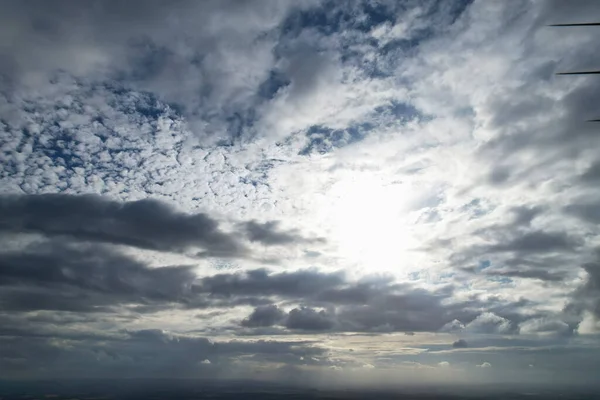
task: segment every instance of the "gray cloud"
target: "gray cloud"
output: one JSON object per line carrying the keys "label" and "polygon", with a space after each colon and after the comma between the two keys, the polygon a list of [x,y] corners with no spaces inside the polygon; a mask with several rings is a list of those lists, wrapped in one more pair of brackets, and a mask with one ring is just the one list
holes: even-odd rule
{"label": "gray cloud", "polygon": [[514,219],[513,224],[517,226],[530,226],[533,220],[544,212],[544,207],[538,206],[529,207],[525,206],[514,207],[511,211],[514,213]]}
{"label": "gray cloud", "polygon": [[32,243],[23,249],[0,252],[0,302],[4,309],[13,311],[58,310],[80,312],[122,312],[125,305],[131,311],[139,313],[151,313],[172,309],[186,309],[227,308],[245,305],[258,306],[270,304],[269,296],[299,297],[308,296],[312,293],[307,284],[306,278],[322,279],[320,290],[336,283],[330,281],[341,277],[303,271],[279,275],[271,275],[265,270],[248,271],[248,276],[252,278],[243,284],[243,276],[231,275],[229,281],[232,287],[218,283],[223,281],[223,275],[198,279],[192,266],[176,266],[150,267],[106,245],[90,244],[70,244],[57,240]]}
{"label": "gray cloud", "polygon": [[587,223],[597,224],[600,220],[600,207],[598,202],[575,202],[565,207],[564,210],[567,214],[572,215],[580,219],[582,222]]}
{"label": "gray cloud", "polygon": [[[0,336],[0,366],[12,376],[18,376],[25,371],[32,377],[45,378],[109,377],[114,378],[182,377],[235,376],[240,373],[247,375],[248,371],[235,360],[241,355],[253,354],[257,360],[267,360],[274,355],[289,356],[296,359],[313,357],[322,355],[325,350],[301,341],[223,341],[215,342],[203,337],[183,336],[156,329],[128,331],[125,337],[111,340],[101,336],[83,338],[74,346],[63,347],[55,345],[53,341],[42,338]],[[42,367],[55,364],[61,367],[50,371]],[[19,364],[15,364],[15,360],[25,360]],[[201,362],[209,359],[210,365]]]}
{"label": "gray cloud", "polygon": [[560,337],[560,336],[567,337],[572,335],[574,326],[567,323],[566,322],[556,318],[541,318],[537,319],[532,319],[519,325],[520,332],[525,333],[531,333],[554,334]]}
{"label": "gray cloud", "polygon": [[460,339],[452,343],[452,347],[455,348],[466,348],[468,347],[468,343],[463,339]]}
{"label": "gray cloud", "polygon": [[570,303],[566,305],[565,310],[568,313],[574,313],[581,316],[585,310],[591,312],[596,318],[600,318],[600,262],[597,261],[600,256],[600,251],[596,251],[596,260],[586,263],[582,266],[587,275],[582,285],[576,289]]}
{"label": "gray cloud", "polygon": [[270,221],[262,223],[255,221],[251,221],[241,224],[249,240],[253,242],[259,242],[265,245],[282,245],[296,243],[308,243],[316,241],[323,241],[323,239],[309,239],[305,238],[295,231],[280,231],[278,228],[279,223],[276,221]]}
{"label": "gray cloud", "polygon": [[563,281],[567,277],[566,273],[560,272],[552,272],[544,270],[536,269],[528,269],[525,265],[524,269],[495,269],[486,274],[493,276],[498,276],[519,278],[534,279],[538,279],[544,281],[554,282],[558,282]]}
{"label": "gray cloud", "polygon": [[522,254],[541,252],[564,251],[573,251],[581,242],[563,232],[554,232],[532,231],[513,238],[504,243],[498,243],[487,247],[486,250],[490,252],[516,252]]}
{"label": "gray cloud", "polygon": [[512,208],[513,219],[510,223],[492,225],[475,231],[473,235],[478,239],[482,239],[486,244],[479,243],[470,245],[455,251],[451,257],[451,262],[457,267],[470,273],[486,275],[492,277],[536,279],[548,282],[561,282],[573,276],[574,270],[570,267],[573,263],[573,255],[585,247],[585,240],[577,233],[571,233],[559,230],[549,231],[531,228],[532,221],[542,212],[543,206]]}
{"label": "gray cloud", "polygon": [[486,312],[481,314],[471,322],[465,325],[465,331],[476,333],[498,334],[509,333],[516,330],[516,326],[507,319],[490,312]]}
{"label": "gray cloud", "polygon": [[182,266],[150,268],[107,247],[94,245],[72,246],[56,241],[31,244],[21,251],[4,252],[0,253],[0,300],[5,309],[27,310],[46,309],[81,311],[106,311],[109,306],[132,302],[137,303],[156,302],[182,302],[188,295],[195,276],[190,266]]}
{"label": "gray cloud", "polygon": [[276,324],[284,318],[284,314],[276,305],[272,305],[260,306],[255,308],[248,318],[244,319],[241,323],[242,326],[254,328],[257,327],[267,327],[272,326]]}
{"label": "gray cloud", "polygon": [[306,307],[302,307],[300,308],[295,308],[289,312],[285,325],[289,329],[312,331],[321,331],[328,330],[334,327],[334,316],[323,310],[319,311]]}
{"label": "gray cloud", "polygon": [[303,270],[291,272],[271,273],[263,268],[239,273],[219,274],[200,279],[194,284],[192,291],[196,293],[206,293],[216,297],[227,297],[243,295],[280,296],[291,298],[299,298],[314,295],[326,289],[342,285],[346,282],[342,272],[330,273],[320,272],[316,270]]}
{"label": "gray cloud", "polygon": [[[303,270],[288,272],[272,272],[262,269],[197,278],[190,267],[181,266],[150,268],[105,246],[94,245],[74,246],[55,241],[34,244],[22,251],[0,253],[0,274],[2,278],[0,297],[4,309],[17,311],[40,310],[63,310],[81,312],[116,312],[126,304],[132,312],[151,313],[172,308],[218,308],[251,305],[257,307],[241,324],[248,329],[280,325],[292,330],[318,331],[323,330],[362,332],[393,331],[436,331],[454,319],[467,323],[467,328],[483,332],[491,332],[486,326],[501,326],[503,332],[510,332],[511,321],[524,321],[519,310],[528,303],[506,303],[495,300],[447,303],[453,292],[447,288],[432,292],[397,283],[390,279],[368,279],[354,283],[343,274]],[[482,306],[499,314],[486,323],[478,313]],[[293,309],[286,314],[272,302],[304,305]],[[328,311],[318,311],[314,307],[325,307]]]}
{"label": "gray cloud", "polygon": [[[15,233],[39,233],[49,236],[69,236],[75,239],[133,246],[148,249],[167,251],[182,251],[192,248],[199,248],[201,256],[224,257],[242,257],[248,255],[248,251],[242,242],[243,236],[236,237],[231,233],[226,233],[221,230],[217,220],[203,213],[191,214],[179,212],[165,203],[150,199],[127,202],[120,202],[93,195],[44,194],[40,195],[6,196],[0,197],[0,212],[6,216],[0,223],[0,231]],[[260,224],[252,221],[244,224],[250,240],[269,245],[283,245],[295,242],[302,243],[311,241],[294,232],[280,232],[276,221]]]}
{"label": "gray cloud", "polygon": [[[340,331],[435,331],[453,319],[469,321],[477,316],[476,307],[482,307],[482,303],[442,305],[452,292],[445,289],[436,293],[397,284],[391,279],[368,279],[361,282],[353,282],[340,272],[328,273],[312,270],[301,270],[289,272],[272,272],[262,269],[203,277],[197,277],[190,266],[149,267],[107,246],[98,244],[74,245],[56,241],[35,242],[24,249],[0,252],[0,301],[4,310],[23,311],[46,310],[101,313],[118,313],[125,307],[136,313],[152,313],[169,309],[218,308],[251,305],[257,307],[242,323],[243,327],[254,328],[280,325],[292,330],[314,331],[332,329]],[[286,314],[273,304],[273,300],[291,304],[307,304],[293,309]],[[328,311],[317,311],[312,307],[327,307]]]}
{"label": "gray cloud", "polygon": [[[112,3],[60,0],[4,3],[0,14],[0,369],[36,377],[58,368],[64,376],[229,376],[239,365],[252,364],[253,373],[266,365],[379,366],[378,360],[349,361],[347,355],[335,358],[323,344],[258,342],[252,336],[320,338],[320,332],[371,334],[373,345],[385,347],[379,332],[460,332],[470,341],[467,349],[452,351],[451,340],[422,346],[420,355],[410,355],[415,365],[437,365],[442,360],[483,376],[531,363],[531,342],[518,339],[519,334],[589,349],[593,346],[573,333],[588,315],[600,317],[597,259],[589,257],[599,236],[597,126],[584,120],[598,117],[599,82],[595,77],[554,77],[558,70],[588,69],[598,60],[596,29],[544,28],[548,22],[580,22],[599,15],[595,1],[556,2],[393,1],[323,2],[190,0]],[[356,201],[338,207],[357,174],[387,198],[371,199],[358,180]],[[593,357],[559,359],[562,350],[543,350],[557,368],[588,368]],[[381,204],[365,233],[343,231],[353,212],[365,215]],[[156,257],[181,259],[184,252],[195,265],[151,266],[140,260],[153,255],[145,249],[164,252]],[[396,248],[394,232],[431,245],[427,250]],[[225,334],[245,340],[216,341],[154,329],[168,327],[218,338]],[[303,236],[304,228],[327,236],[327,245],[314,249],[292,248],[326,241]],[[281,254],[277,270],[259,269],[272,253]],[[378,229],[395,218],[408,217],[398,226]],[[368,276],[372,271],[391,270],[394,276]],[[420,344],[428,335],[398,338]],[[436,359],[435,348],[456,359]],[[490,350],[505,345],[508,357]],[[80,196],[80,193],[103,193],[111,197]],[[453,342],[453,349],[466,347],[464,340]],[[170,199],[178,209],[153,199]],[[306,262],[323,262],[306,270]],[[397,354],[395,343],[384,349]],[[495,367],[480,371],[487,361]]]}
{"label": "gray cloud", "polygon": [[189,214],[178,212],[164,203],[149,199],[124,203],[97,196],[88,195],[78,196],[59,194],[42,195],[6,196],[0,197],[0,212],[5,216],[0,224],[0,230],[15,233],[40,233],[51,236],[56,235],[67,235],[78,239],[134,246],[149,249],[168,251],[180,251],[190,247],[201,247],[205,254],[216,256],[241,256],[246,249],[235,238],[219,230],[219,222],[205,214]]}
{"label": "gray cloud", "polygon": [[[238,134],[224,120],[246,112],[253,104],[260,85],[267,80],[274,61],[272,51],[276,44],[273,33],[293,9],[302,8],[303,4],[284,1],[262,2],[211,1],[199,3],[183,0],[173,2],[155,1],[150,4],[134,1],[125,4],[96,2],[92,3],[60,0],[51,7],[41,0],[25,4],[8,3],[3,6],[1,36],[8,39],[0,46],[1,72],[7,82],[3,89],[14,92],[31,85],[41,86],[61,70],[83,79],[90,77],[96,80],[116,80],[141,91],[153,92],[164,101],[178,105],[196,129],[198,136],[210,136],[222,139]],[[31,82],[32,76],[43,77],[38,81]]]}
{"label": "gray cloud", "polygon": [[[379,283],[376,291],[362,283],[345,282],[348,292],[355,293],[362,291],[372,292],[368,296],[330,297],[331,293],[338,291],[344,293],[345,289],[326,289],[321,293],[306,293],[302,298],[280,295],[283,299],[290,298],[284,303],[299,302],[304,305],[294,308],[283,317],[280,309],[273,306],[266,308],[257,308],[242,322],[246,326],[251,326],[252,322],[264,316],[270,326],[279,325],[290,330],[309,331],[354,332],[427,332],[443,331],[454,322],[460,326],[459,330],[466,329],[471,332],[486,333],[515,333],[519,322],[532,318],[520,310],[530,305],[526,301],[511,303],[492,298],[485,301],[476,300],[464,302],[445,304],[452,294],[448,291],[431,292],[396,284],[390,281],[385,284]],[[480,313],[481,308],[492,310],[493,313]]]}
{"label": "gray cloud", "polygon": [[600,161],[596,161],[591,165],[590,165],[588,169],[581,175],[581,179],[583,183],[587,183],[591,184],[596,183],[600,180]]}

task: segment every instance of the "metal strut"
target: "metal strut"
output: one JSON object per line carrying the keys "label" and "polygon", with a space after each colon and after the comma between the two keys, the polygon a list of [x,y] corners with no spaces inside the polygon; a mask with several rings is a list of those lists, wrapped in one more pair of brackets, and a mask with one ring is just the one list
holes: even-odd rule
{"label": "metal strut", "polygon": [[[552,24],[548,26],[555,27],[575,27],[596,26],[600,26],[600,22],[590,22],[588,23],[574,23],[556,24]],[[592,71],[584,71],[562,72],[556,73],[556,75],[593,75],[600,74],[600,70],[596,70]],[[600,122],[600,119],[591,119],[593,120],[588,120],[588,122]]]}

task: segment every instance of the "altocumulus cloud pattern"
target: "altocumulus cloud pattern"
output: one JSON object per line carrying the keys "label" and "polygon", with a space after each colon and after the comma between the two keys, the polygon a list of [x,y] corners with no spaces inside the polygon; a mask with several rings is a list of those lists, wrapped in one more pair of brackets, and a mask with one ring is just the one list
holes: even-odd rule
{"label": "altocumulus cloud pattern", "polygon": [[594,76],[556,76],[556,72],[595,70],[600,64],[597,27],[548,27],[552,24],[598,22],[600,5],[593,1],[342,0],[108,1],[0,1],[0,368],[3,379],[172,378],[248,379],[307,385],[481,384],[488,383],[574,385],[594,383],[600,362],[600,162],[598,125],[586,121],[600,116],[600,79]]}

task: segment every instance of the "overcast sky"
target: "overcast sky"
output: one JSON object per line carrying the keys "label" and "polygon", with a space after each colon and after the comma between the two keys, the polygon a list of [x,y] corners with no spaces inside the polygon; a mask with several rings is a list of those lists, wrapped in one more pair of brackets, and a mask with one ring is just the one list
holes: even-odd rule
{"label": "overcast sky", "polygon": [[175,377],[243,378],[339,384],[527,382],[592,383],[600,366],[600,126],[586,121],[600,116],[600,79],[593,76],[556,76],[557,72],[600,68],[599,27],[551,28],[547,24],[600,21],[600,4],[595,1],[274,0],[178,1],[14,1],[0,1],[0,369],[4,378]]}

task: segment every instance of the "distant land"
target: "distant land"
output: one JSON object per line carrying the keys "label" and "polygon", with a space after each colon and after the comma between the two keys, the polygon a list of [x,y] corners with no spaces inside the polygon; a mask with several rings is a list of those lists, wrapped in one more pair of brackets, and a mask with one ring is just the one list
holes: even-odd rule
{"label": "distant land", "polygon": [[551,388],[512,387],[508,390],[500,385],[463,386],[409,387],[401,389],[362,389],[358,390],[338,388],[332,389],[303,388],[273,383],[250,381],[215,381],[209,382],[201,380],[122,380],[39,381],[0,381],[0,400],[118,400],[140,400],[247,399],[265,400],[286,399],[317,399],[321,400],[364,399],[446,399],[450,400],[467,399],[495,399],[499,400],[542,399],[583,400],[600,398],[600,393],[597,389],[577,387],[559,389]]}

